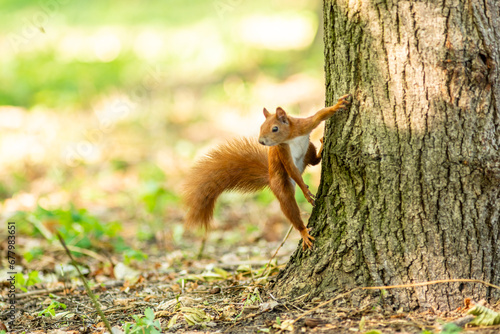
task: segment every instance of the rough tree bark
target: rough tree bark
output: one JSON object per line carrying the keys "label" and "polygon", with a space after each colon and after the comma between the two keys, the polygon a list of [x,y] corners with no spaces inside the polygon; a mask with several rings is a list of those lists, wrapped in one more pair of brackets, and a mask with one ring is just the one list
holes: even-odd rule
{"label": "rough tree bark", "polygon": [[[478,279],[500,285],[500,146],[500,7],[496,0],[412,1],[370,1],[324,0],[325,61],[327,105],[333,105],[339,96],[351,92],[354,101],[350,110],[339,113],[328,122],[322,166],[322,179],[309,225],[316,240],[313,251],[304,251],[299,247],[277,279],[273,289],[279,295],[327,298],[354,287],[403,284],[440,279],[459,278]],[[463,304],[463,298],[470,297],[476,300],[499,297],[499,292],[479,284],[450,283],[409,289],[389,290],[385,300],[396,307],[453,309]],[[360,295],[350,300],[355,304],[361,302]]]}

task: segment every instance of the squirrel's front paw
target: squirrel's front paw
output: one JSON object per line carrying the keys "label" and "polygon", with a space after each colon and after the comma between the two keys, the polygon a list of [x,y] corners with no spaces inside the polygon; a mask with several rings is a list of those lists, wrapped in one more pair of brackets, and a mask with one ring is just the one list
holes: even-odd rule
{"label": "squirrel's front paw", "polygon": [[312,249],[312,241],[316,239],[310,235],[309,232],[311,229],[312,228],[307,229],[306,227],[304,230],[300,231],[303,242],[303,250],[306,250],[306,247],[310,249]]}

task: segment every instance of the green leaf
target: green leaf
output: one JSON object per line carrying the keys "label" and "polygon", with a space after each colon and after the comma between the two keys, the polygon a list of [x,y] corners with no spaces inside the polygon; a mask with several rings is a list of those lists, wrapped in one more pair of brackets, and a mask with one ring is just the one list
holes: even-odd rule
{"label": "green leaf", "polygon": [[229,273],[225,270],[221,268],[215,267],[214,266],[213,270],[216,274],[220,275],[223,279],[227,279],[230,275],[230,273]]}
{"label": "green leaf", "polygon": [[23,287],[26,285],[26,280],[23,275],[22,273],[17,273],[15,276],[15,282],[16,288],[23,290],[25,292],[28,290]]}
{"label": "green leaf", "polygon": [[151,308],[146,308],[145,312],[144,313],[146,318],[152,320],[154,320],[155,317],[154,312]]}
{"label": "green leaf", "polygon": [[477,305],[467,312],[469,313],[477,317],[469,323],[472,325],[481,326],[491,326],[500,324],[500,313],[494,311],[484,306]]}
{"label": "green leaf", "polygon": [[448,323],[443,326],[441,333],[442,334],[455,334],[459,333],[463,331],[463,328],[462,328],[457,325],[453,323]]}
{"label": "green leaf", "polygon": [[[427,330],[423,330],[420,334],[433,334],[433,332]],[[383,334],[381,332],[377,331],[378,333],[375,334]],[[367,334],[369,333],[364,333]],[[374,334],[376,333],[372,333]]]}
{"label": "green leaf", "polygon": [[127,322],[127,324],[126,322],[123,328],[124,328],[124,330],[125,334],[130,334],[131,332],[132,324]]}
{"label": "green leaf", "polygon": [[26,285],[28,286],[33,285],[39,282],[41,282],[41,280],[39,277],[39,272],[35,270],[30,272],[29,271],[28,278]]}
{"label": "green leaf", "polygon": [[252,272],[252,269],[250,265],[242,264],[237,267],[236,272],[243,273],[248,273]]}

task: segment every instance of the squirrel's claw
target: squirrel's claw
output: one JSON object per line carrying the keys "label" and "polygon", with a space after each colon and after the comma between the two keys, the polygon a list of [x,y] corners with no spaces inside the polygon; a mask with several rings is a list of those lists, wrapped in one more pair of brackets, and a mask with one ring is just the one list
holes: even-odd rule
{"label": "squirrel's claw", "polygon": [[313,206],[314,206],[315,202],[315,196],[312,192],[311,193],[308,189],[307,192],[304,192],[305,197],[308,202]]}
{"label": "squirrel's claw", "polygon": [[316,239],[310,235],[309,232],[310,230],[311,232],[311,228],[308,229],[306,228],[300,232],[302,237],[303,243],[303,250],[306,250],[306,246],[308,249],[312,249],[312,241],[314,241]]}
{"label": "squirrel's claw", "polygon": [[347,107],[351,102],[348,100],[351,96],[352,95],[349,94],[345,95],[338,99],[337,105],[339,109],[343,109]]}

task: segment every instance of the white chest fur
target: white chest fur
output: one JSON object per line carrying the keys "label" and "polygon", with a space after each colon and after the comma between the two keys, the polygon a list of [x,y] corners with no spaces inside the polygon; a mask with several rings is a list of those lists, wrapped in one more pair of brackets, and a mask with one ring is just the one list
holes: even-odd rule
{"label": "white chest fur", "polygon": [[290,148],[291,154],[295,165],[301,173],[305,170],[304,159],[306,154],[309,146],[309,135],[305,135],[303,136],[294,138],[286,142]]}

